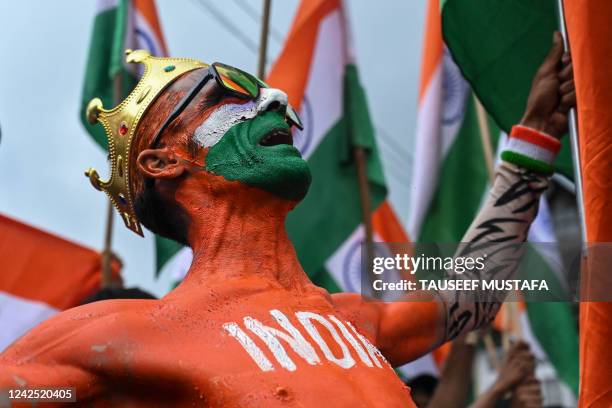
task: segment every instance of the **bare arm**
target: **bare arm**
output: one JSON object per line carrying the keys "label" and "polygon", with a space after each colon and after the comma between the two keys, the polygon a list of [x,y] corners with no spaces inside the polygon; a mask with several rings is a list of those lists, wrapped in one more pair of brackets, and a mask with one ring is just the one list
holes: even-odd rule
{"label": "bare arm", "polygon": [[[485,265],[485,269],[475,278],[482,279],[507,279],[512,277],[519,265],[524,247],[518,244],[525,242],[529,228],[537,213],[539,198],[548,186],[548,179],[543,174],[552,169],[552,162],[560,146],[558,140],[567,130],[567,115],[570,108],[575,105],[575,93],[573,81],[573,69],[569,55],[563,53],[562,39],[560,33],[555,33],[551,49],[534,78],[525,113],[521,121],[522,128],[513,129],[507,149],[501,156],[505,161],[497,169],[494,185],[484,206],[462,240],[467,245],[460,249],[460,256],[482,253],[483,245],[494,243],[493,254]],[[443,341],[450,340],[461,334],[489,323],[495,316],[500,306],[500,299],[482,302],[466,301],[459,292],[453,294],[444,293],[446,327]],[[486,299],[487,295],[481,288],[479,296]],[[521,165],[511,164],[507,161]]]}
{"label": "bare arm", "polygon": [[[411,292],[403,302],[380,303],[358,301],[359,296],[352,298],[348,295],[336,295],[336,299],[341,301],[343,310],[351,313],[367,327],[371,338],[393,365],[403,364],[464,333],[482,326],[493,319],[500,305],[500,300],[477,302],[462,297],[461,293]],[[462,241],[472,244],[460,248],[460,256],[478,253],[477,245],[501,241],[506,249],[489,258],[489,262],[504,267],[493,271],[500,277],[510,277],[518,266],[521,253],[512,249],[525,240],[531,223],[536,215],[540,196],[547,187],[548,181],[537,166],[529,169],[525,163],[519,165],[503,162],[497,169],[494,184],[484,205]],[[571,61],[568,55],[563,55],[562,39],[557,32],[551,51],[535,75],[527,106],[521,125],[539,133],[541,143],[542,138],[553,144],[567,129],[567,111],[576,104]],[[483,279],[491,278],[485,274],[492,272],[485,267]],[[552,143],[545,135],[552,135]],[[547,160],[552,161],[554,153]]]}
{"label": "bare arm", "polygon": [[[495,183],[485,204],[462,240],[463,244],[457,256],[469,256],[476,257],[489,254],[484,269],[478,273],[466,273],[460,278],[471,279],[488,279],[494,275],[496,279],[510,279],[520,264],[523,247],[515,245],[526,241],[529,228],[536,215],[540,196],[548,186],[547,178],[512,164],[503,162],[497,169]],[[450,340],[461,334],[487,325],[495,316],[501,304],[500,298],[493,298],[489,301],[479,302],[474,301],[471,296],[478,295],[486,299],[487,292],[470,293],[470,299],[466,297],[466,292],[457,291],[453,293],[447,292],[441,293],[446,310],[446,324],[444,340]]]}
{"label": "bare arm", "polygon": [[456,339],[452,344],[451,350],[445,362],[439,383],[428,406],[439,408],[452,408],[465,405],[471,388],[471,375],[475,351],[475,345],[467,343],[465,337]]}

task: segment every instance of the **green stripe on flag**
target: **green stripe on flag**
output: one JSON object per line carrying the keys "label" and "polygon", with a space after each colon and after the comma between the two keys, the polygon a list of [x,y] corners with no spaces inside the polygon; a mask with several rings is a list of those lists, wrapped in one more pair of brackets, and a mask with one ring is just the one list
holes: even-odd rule
{"label": "green stripe on flag", "polygon": [[155,276],[157,277],[166,263],[184,246],[177,242],[160,236],[156,234],[155,236],[156,252],[156,271]]}
{"label": "green stripe on flag", "polygon": [[[525,107],[533,76],[550,49],[553,32],[558,29],[557,0],[472,0],[468,2],[457,0],[442,0],[442,23],[444,39],[455,61],[488,112],[505,132],[509,133],[511,127],[519,122]],[[573,177],[573,172],[568,138],[565,138],[562,149],[555,163],[558,170],[568,177]]]}
{"label": "green stripe on flag", "polygon": [[[511,1],[499,0],[442,0],[442,28],[445,41],[462,73],[469,82],[488,112],[505,132],[509,132],[512,125],[519,123],[525,107],[533,76],[550,49],[553,32],[558,28],[557,0],[515,0]],[[532,329],[555,367],[560,378],[564,380],[577,396],[577,345],[575,321],[566,303],[537,303],[529,302],[527,306]],[[564,139],[562,149],[555,163],[557,170],[572,179],[573,173],[568,137]],[[553,273],[545,264],[542,269],[548,274]],[[465,221],[466,228],[474,216]],[[435,224],[429,236],[437,229]]]}
{"label": "green stripe on flag", "polygon": [[[485,158],[477,119],[474,99],[469,97],[461,127],[443,162],[439,177],[439,184],[430,205],[419,236],[419,241],[427,243],[440,242],[446,243],[459,242],[474,218],[479,208],[488,180]],[[493,121],[489,120],[489,126],[493,147],[497,145],[499,130]]]}
{"label": "green stripe on flag", "polygon": [[568,385],[575,395],[578,395],[579,383],[578,340],[576,322],[569,303],[561,302],[527,302],[527,312],[532,330],[556,370],[559,377]]}
{"label": "green stripe on flag", "polygon": [[[558,377],[568,385],[574,394],[578,395],[579,372],[577,323],[569,303],[565,302],[541,301],[534,300],[525,302],[531,328],[538,341],[556,370]],[[567,299],[567,290],[561,286],[551,267],[542,256],[538,253],[537,248],[530,247],[524,258],[519,275],[531,279],[545,280],[550,288],[547,296],[551,298]]]}
{"label": "green stripe on flag", "polygon": [[135,86],[137,81],[132,74],[125,70],[122,62],[124,57],[124,42],[127,11],[123,10],[127,7],[127,3],[123,0],[120,7],[110,8],[98,14],[95,18],[92,31],[82,94],[82,102],[79,117],[88,132],[103,149],[108,150],[108,143],[106,135],[102,126],[89,124],[85,117],[86,107],[90,100],[96,97],[101,99],[105,108],[109,109],[115,106],[113,79],[117,72],[121,73],[121,86],[122,96],[128,94]]}
{"label": "green stripe on flag", "polygon": [[287,227],[290,238],[294,244],[304,270],[311,276],[315,275],[329,256],[341,245],[362,221],[357,172],[352,149],[356,146],[362,146],[367,151],[367,171],[371,200],[371,208],[375,209],[384,199],[386,192],[384,178],[374,138],[374,131],[369,117],[365,95],[358,79],[357,71],[353,65],[348,65],[345,72],[344,111],[342,117],[327,133],[308,161],[311,171],[313,180],[306,198],[288,215]]}
{"label": "green stripe on flag", "polygon": [[344,291],[339,285],[331,274],[325,267],[321,267],[311,278],[312,282],[317,286],[325,288],[328,292],[333,293],[338,293]]}

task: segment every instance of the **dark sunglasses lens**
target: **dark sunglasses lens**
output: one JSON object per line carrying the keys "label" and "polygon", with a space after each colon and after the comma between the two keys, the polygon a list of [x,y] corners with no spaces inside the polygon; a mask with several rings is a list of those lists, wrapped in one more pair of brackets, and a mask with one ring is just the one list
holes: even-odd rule
{"label": "dark sunglasses lens", "polygon": [[[269,88],[268,84],[256,77],[236,68],[220,63],[214,63],[213,66],[223,86],[232,91],[248,97],[254,98],[258,97],[260,88]],[[286,116],[290,123],[303,131],[303,126],[301,121],[294,109],[290,106],[288,106]]]}
{"label": "dark sunglasses lens", "polygon": [[223,86],[232,91],[238,93],[247,97],[256,98],[259,92],[259,87],[256,81],[252,80],[249,75],[238,69],[233,67],[218,63],[213,64],[213,65]]}

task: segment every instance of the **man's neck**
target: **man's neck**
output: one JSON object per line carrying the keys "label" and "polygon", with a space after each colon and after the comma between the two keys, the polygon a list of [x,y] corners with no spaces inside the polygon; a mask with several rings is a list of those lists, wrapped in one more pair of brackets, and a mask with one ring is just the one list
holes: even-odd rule
{"label": "man's neck", "polygon": [[279,199],[273,198],[267,193],[251,188],[245,188],[235,193],[227,194],[229,200],[218,197],[193,204],[188,209],[191,219],[189,241],[194,255],[192,264],[185,282],[186,285],[210,284],[210,280],[225,280],[257,277],[288,289],[299,289],[311,285],[298,260],[294,248],[287,235],[285,224],[286,216],[293,204]]}

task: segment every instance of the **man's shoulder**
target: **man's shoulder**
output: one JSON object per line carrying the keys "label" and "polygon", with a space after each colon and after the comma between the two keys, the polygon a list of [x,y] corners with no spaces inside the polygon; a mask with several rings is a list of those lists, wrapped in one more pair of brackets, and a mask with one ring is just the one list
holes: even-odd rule
{"label": "man's shoulder", "polygon": [[66,310],[48,319],[34,328],[17,340],[0,355],[0,361],[17,363],[21,361],[44,360],[48,358],[65,360],[66,356],[73,354],[75,350],[86,346],[93,347],[111,340],[113,335],[118,332],[133,331],[147,322],[141,317],[158,305],[159,301],[153,300],[120,299],[95,302]]}

